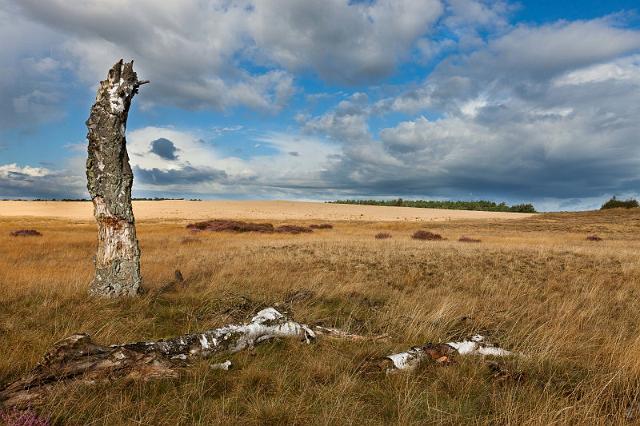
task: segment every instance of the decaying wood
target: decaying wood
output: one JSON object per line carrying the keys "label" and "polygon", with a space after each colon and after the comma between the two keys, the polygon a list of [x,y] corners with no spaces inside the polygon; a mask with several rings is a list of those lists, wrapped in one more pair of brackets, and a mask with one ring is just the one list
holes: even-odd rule
{"label": "decaying wood", "polygon": [[358,341],[372,341],[389,339],[390,338],[389,334],[383,334],[372,336],[366,336],[348,333],[343,330],[338,329],[329,327],[319,326],[315,326],[313,329],[316,335],[336,339]]}
{"label": "decaying wood", "polygon": [[[24,377],[8,385],[0,391],[0,405],[15,407],[23,407],[40,403],[52,386],[58,383],[94,383],[100,381],[108,381],[118,378],[126,378],[147,380],[165,377],[176,377],[180,369],[188,365],[192,361],[224,353],[234,353],[277,337],[297,338],[308,343],[316,338],[316,334],[307,326],[291,320],[273,308],[268,308],[259,312],[249,323],[241,325],[230,325],[201,333],[184,335],[164,340],[104,346],[94,343],[88,334],[76,334],[57,343],[34,369]],[[212,368],[226,370],[231,366],[230,360],[226,362],[212,365]]]}
{"label": "decaying wood", "polygon": [[133,61],[125,64],[121,59],[109,70],[107,78],[101,82],[87,122],[88,134],[87,184],[94,206],[94,213],[98,226],[98,245],[95,263],[95,277],[90,288],[90,294],[112,297],[136,295],[139,291],[141,282],[140,267],[140,251],[136,236],[135,223],[131,202],[131,192],[133,177],[126,148],[125,133],[129,109],[134,96],[138,91],[139,86],[148,82],[138,80],[137,75],[133,70]]}
{"label": "decaying wood", "polygon": [[427,360],[432,360],[438,363],[444,364],[448,364],[452,362],[455,356],[479,355],[488,356],[496,356],[501,357],[513,355],[513,353],[487,342],[484,336],[479,335],[475,335],[468,339],[458,342],[453,342],[434,344],[429,344],[413,347],[406,351],[386,356],[379,364],[381,368],[388,372],[396,370],[406,370],[410,371],[415,369],[423,362]]}

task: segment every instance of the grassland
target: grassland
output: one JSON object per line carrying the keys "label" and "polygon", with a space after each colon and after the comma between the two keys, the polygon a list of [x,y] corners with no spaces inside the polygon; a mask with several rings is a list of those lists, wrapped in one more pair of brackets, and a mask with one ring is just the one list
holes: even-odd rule
{"label": "grassland", "polygon": [[[91,333],[98,343],[115,343],[165,337],[245,320],[260,307],[277,304],[302,322],[336,326],[362,334],[390,333],[391,341],[349,342],[321,340],[311,346],[291,341],[270,343],[230,357],[237,368],[226,372],[209,369],[206,361],[184,371],[180,379],[142,383],[122,381],[92,386],[58,386],[40,412],[57,423],[72,424],[448,424],[630,424],[640,420],[640,211],[636,209],[570,214],[542,214],[514,220],[499,218],[429,222],[400,222],[334,221],[335,228],[302,235],[205,233],[191,235],[185,228],[187,221],[144,219],[138,225],[145,285],[153,291],[172,279],[175,269],[181,269],[187,288],[158,296],[119,301],[89,299],[85,293],[91,277],[96,225],[84,219],[0,217],[0,384],[12,380],[30,369],[55,341],[79,331]],[[360,367],[368,357],[388,354],[425,342],[448,341],[477,332],[486,334],[506,348],[526,355],[501,361],[504,374],[496,378],[483,359],[462,359],[450,366],[426,364],[413,374],[365,374]],[[447,241],[413,241],[409,235],[421,228],[442,234]],[[34,228],[44,233],[42,237],[10,237],[9,232],[21,228]],[[461,234],[483,240],[479,244],[458,243]],[[585,236],[596,233],[604,239],[599,242],[586,241]],[[391,233],[392,239],[375,240],[378,232]],[[309,224],[309,219],[286,223]]]}

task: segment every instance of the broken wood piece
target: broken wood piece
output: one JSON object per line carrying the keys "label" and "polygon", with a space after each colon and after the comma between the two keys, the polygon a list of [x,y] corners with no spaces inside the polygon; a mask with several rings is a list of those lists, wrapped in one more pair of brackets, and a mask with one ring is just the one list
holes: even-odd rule
{"label": "broken wood piece", "polygon": [[514,355],[510,351],[500,348],[492,344],[485,342],[485,337],[481,335],[475,335],[468,339],[460,342],[452,342],[436,344],[427,344],[423,346],[417,346],[403,352],[386,356],[385,358],[392,361],[392,365],[387,368],[387,371],[400,370],[414,370],[424,360],[431,359],[439,363],[447,364],[452,362],[452,356],[457,355],[468,356],[466,355],[496,356],[501,357]]}
{"label": "broken wood piece", "polygon": [[217,363],[210,365],[210,368],[216,370],[224,370],[226,371],[230,369],[232,365],[232,363],[230,360],[226,360],[226,361],[221,363]]}
{"label": "broken wood piece", "polygon": [[[57,383],[94,383],[98,381],[111,381],[118,378],[124,378],[148,380],[166,377],[177,377],[180,368],[187,366],[190,361],[207,358],[220,353],[234,353],[257,345],[268,340],[279,337],[298,338],[308,343],[315,339],[316,335],[309,327],[291,320],[273,308],[262,309],[248,324],[231,325],[194,334],[190,334],[156,341],[131,343],[104,346],[94,343],[88,334],[75,334],[59,342],[46,354],[41,362],[25,376],[5,386],[0,392],[0,405],[15,407],[33,406],[41,402],[48,391]],[[231,365],[230,361],[212,366],[217,369],[228,369]]]}
{"label": "broken wood piece", "polygon": [[342,339],[357,341],[361,341],[365,340],[370,341],[381,340],[390,338],[389,334],[386,333],[374,336],[366,336],[348,333],[343,330],[328,327],[320,326],[315,326],[313,329],[316,334],[320,336],[324,336],[329,338]]}

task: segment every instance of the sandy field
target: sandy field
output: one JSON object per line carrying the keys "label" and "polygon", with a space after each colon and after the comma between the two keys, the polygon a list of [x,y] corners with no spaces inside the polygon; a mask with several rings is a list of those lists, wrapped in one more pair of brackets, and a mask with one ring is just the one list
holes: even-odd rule
{"label": "sandy field", "polygon": [[[433,221],[491,219],[523,219],[533,214],[434,209],[427,209],[403,207],[343,205],[314,202],[272,201],[135,201],[134,206],[134,214],[138,220],[158,219],[173,220],[179,219],[194,220],[217,218],[227,218],[257,220],[294,220],[359,221]],[[9,217],[47,217],[77,220],[93,220],[91,202],[60,202],[0,201],[0,216]]]}

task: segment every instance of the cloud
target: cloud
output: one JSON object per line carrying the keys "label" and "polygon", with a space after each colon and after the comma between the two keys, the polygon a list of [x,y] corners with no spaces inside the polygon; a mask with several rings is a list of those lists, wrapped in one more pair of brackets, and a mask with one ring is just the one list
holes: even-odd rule
{"label": "cloud", "polygon": [[499,70],[504,73],[522,73],[531,78],[547,78],[553,75],[597,63],[614,59],[621,55],[627,54],[640,49],[640,31],[620,28],[608,19],[597,19],[590,21],[560,22],[539,27],[519,26],[506,35],[491,42],[486,51],[482,51],[470,58],[471,63],[489,65],[490,60],[494,65],[489,68],[494,71]]}
{"label": "cloud", "polygon": [[66,114],[60,107],[61,101],[65,99],[64,90],[68,87],[62,78],[63,64],[49,56],[51,43],[57,43],[60,39],[55,33],[42,25],[28,20],[18,14],[15,6],[4,1],[0,0],[0,38],[11,42],[3,43],[3,52],[0,56],[0,98],[4,99],[0,104],[0,129],[17,128],[32,128],[40,124],[62,118]]}
{"label": "cloud", "polygon": [[[223,154],[217,150],[215,146],[204,141],[205,136],[197,132],[181,130],[173,128],[146,127],[131,131],[128,135],[128,148],[134,173],[134,189],[139,192],[169,189],[174,192],[179,191],[184,194],[248,194],[270,196],[274,194],[294,194],[309,189],[318,192],[327,187],[322,176],[332,157],[340,153],[340,148],[323,140],[311,137],[281,133],[267,133],[253,138],[260,146],[270,148],[270,154],[256,154],[244,159]],[[160,139],[169,140],[180,155],[176,160],[168,160],[156,155],[148,155],[150,143]]]}
{"label": "cloud", "polygon": [[[10,9],[11,17],[32,27],[43,28],[54,37],[40,40],[41,48],[49,51],[66,61],[82,82],[91,86],[105,77],[106,70],[119,58],[135,58],[139,75],[154,83],[145,88],[145,106],[167,104],[189,109],[210,108],[220,110],[240,106],[271,111],[277,110],[287,103],[293,91],[293,77],[282,69],[273,69],[252,73],[237,63],[236,56],[241,55],[247,44],[248,2],[209,1],[189,0],[178,2],[167,1],[160,3],[150,0],[120,1],[116,8],[110,1],[96,0],[80,3],[64,0],[53,0],[45,4],[34,0],[26,0]],[[52,40],[57,40],[60,47],[51,50]],[[9,9],[8,5],[0,4],[4,9]]]}
{"label": "cloud", "polygon": [[249,16],[249,32],[256,45],[254,53],[258,59],[274,63],[293,71],[308,69],[314,71],[323,79],[350,84],[358,84],[377,80],[390,74],[401,60],[405,60],[417,39],[428,32],[442,13],[443,8],[440,0],[380,0],[373,2],[359,2],[343,0],[328,0],[320,2],[302,2],[295,0],[264,0],[253,3],[253,11]]}
{"label": "cloud", "polygon": [[352,143],[366,141],[370,139],[367,120],[370,113],[370,109],[368,103],[368,96],[364,93],[355,93],[347,99],[342,101],[332,110],[318,117],[311,118],[307,117],[299,117],[299,121],[303,123],[303,129],[309,133],[316,133],[325,135],[334,140],[339,141]]}
{"label": "cloud", "polygon": [[[558,199],[600,199],[615,193],[634,193],[640,184],[640,120],[640,54],[640,31],[619,28],[610,19],[572,23],[563,22],[535,27],[518,26],[489,42],[482,48],[448,57],[421,85],[394,98],[386,98],[376,102],[358,104],[357,109],[337,107],[324,115],[306,118],[304,127],[323,132],[346,147],[324,176],[335,187],[348,188],[353,194],[501,197],[524,200],[545,200],[546,205],[560,206]],[[375,136],[367,126],[374,112],[400,111],[418,116],[384,128]]]}
{"label": "cloud", "polygon": [[474,50],[450,55],[441,62],[422,84],[396,97],[379,101],[378,108],[413,114],[427,110],[456,114],[467,102],[491,95],[494,100],[505,99],[515,96],[531,100],[544,95],[552,80],[566,73],[608,63],[640,52],[640,30],[621,28],[613,18],[586,21],[560,22],[539,26],[519,25],[501,33]]}
{"label": "cloud", "polygon": [[86,196],[86,181],[83,176],[78,176],[73,170],[54,170],[42,167],[21,166],[15,163],[0,165],[0,198],[55,198],[76,197],[81,198]]}
{"label": "cloud", "polygon": [[[373,2],[353,2],[346,0],[329,0],[322,2],[303,2],[292,0],[193,0],[156,2],[152,0],[122,0],[115,7],[111,1],[95,0],[80,3],[66,0],[37,1],[25,0],[14,6],[5,0],[0,3],[3,15],[5,39],[19,40],[30,28],[33,52],[47,51],[56,56],[37,63],[34,69],[48,73],[60,62],[65,62],[87,86],[104,78],[105,71],[119,58],[135,58],[139,74],[153,83],[145,89],[144,107],[169,104],[189,109],[211,108],[221,110],[241,106],[273,112],[285,106],[295,90],[292,72],[308,70],[327,80],[353,84],[378,80],[389,75],[401,61],[409,59],[409,54],[418,38],[428,32],[444,10],[440,0],[380,0]],[[54,96],[40,87],[38,92],[28,91],[32,99],[45,95]],[[33,78],[30,85],[42,84],[46,79]],[[16,55],[23,55],[25,49],[15,48]],[[53,41],[60,47],[50,49]]]}
{"label": "cloud", "polygon": [[162,186],[199,184],[205,182],[217,181],[226,179],[227,175],[224,171],[211,169],[197,169],[190,166],[186,166],[180,169],[159,170],[158,168],[144,169],[137,166],[134,169],[135,177],[141,181],[139,182]]}
{"label": "cloud", "polygon": [[165,138],[159,138],[151,142],[151,148],[149,152],[153,153],[166,160],[173,161],[178,159],[177,152],[178,151],[173,142]]}

